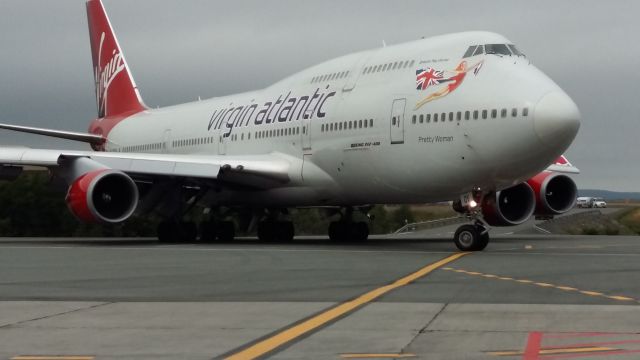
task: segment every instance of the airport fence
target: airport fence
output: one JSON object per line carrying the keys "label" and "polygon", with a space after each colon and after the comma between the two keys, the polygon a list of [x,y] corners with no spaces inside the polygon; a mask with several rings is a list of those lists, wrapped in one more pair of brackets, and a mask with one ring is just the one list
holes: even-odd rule
{"label": "airport fence", "polygon": [[407,224],[402,227],[394,232],[395,234],[410,233],[423,230],[427,230],[440,227],[466,222],[467,218],[463,216],[457,216],[453,217],[435,220],[426,221]]}

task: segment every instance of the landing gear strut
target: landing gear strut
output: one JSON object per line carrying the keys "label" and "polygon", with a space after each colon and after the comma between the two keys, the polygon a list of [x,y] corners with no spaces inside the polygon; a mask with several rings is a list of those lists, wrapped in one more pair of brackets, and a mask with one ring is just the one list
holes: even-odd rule
{"label": "landing gear strut", "polygon": [[462,251],[481,251],[485,249],[489,242],[489,225],[483,220],[481,210],[478,204],[482,204],[483,194],[479,187],[474,189],[471,193],[461,196],[460,200],[453,203],[453,207],[455,211],[465,214],[471,220],[472,224],[468,224],[460,226],[455,233],[454,238],[454,242],[458,249]]}

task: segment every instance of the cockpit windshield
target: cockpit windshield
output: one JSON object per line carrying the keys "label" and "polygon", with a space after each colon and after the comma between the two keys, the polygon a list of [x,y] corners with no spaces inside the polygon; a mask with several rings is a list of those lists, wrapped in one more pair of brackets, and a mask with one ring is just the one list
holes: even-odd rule
{"label": "cockpit windshield", "polygon": [[512,44],[486,44],[484,45],[473,45],[468,48],[463,57],[466,58],[483,54],[490,54],[502,56],[526,56],[521,52]]}
{"label": "cockpit windshield", "polygon": [[525,56],[525,54],[521,52],[517,49],[515,45],[511,44],[508,45],[508,46],[510,50],[511,50],[514,55],[519,56]]}
{"label": "cockpit windshield", "polygon": [[486,44],[485,47],[486,54],[491,54],[506,55],[508,56],[513,55],[512,54],[506,44]]}

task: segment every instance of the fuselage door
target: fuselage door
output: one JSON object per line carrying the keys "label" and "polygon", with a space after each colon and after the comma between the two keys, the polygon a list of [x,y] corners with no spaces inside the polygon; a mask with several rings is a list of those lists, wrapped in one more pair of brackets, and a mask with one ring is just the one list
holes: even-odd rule
{"label": "fuselage door", "polygon": [[367,61],[371,56],[371,54],[365,54],[360,57],[354,64],[350,70],[344,86],[343,87],[342,92],[347,92],[352,91],[355,87],[358,80],[362,74],[362,69]]}
{"label": "fuselage door", "polygon": [[390,134],[391,144],[404,144],[404,121],[405,113],[406,99],[395,99],[392,106],[390,125]]}
{"label": "fuselage door", "polygon": [[312,148],[311,143],[311,127],[310,120],[305,118],[302,122],[302,130],[301,128],[302,143],[303,151],[306,155],[306,153],[310,153]]}
{"label": "fuselage door", "polygon": [[166,129],[163,134],[163,147],[162,152],[165,153],[170,153],[172,152],[171,133],[171,129]]}
{"label": "fuselage door", "polygon": [[227,138],[225,138],[221,131],[218,136],[219,143],[218,146],[218,154],[221,155],[225,155],[226,153],[226,144]]}

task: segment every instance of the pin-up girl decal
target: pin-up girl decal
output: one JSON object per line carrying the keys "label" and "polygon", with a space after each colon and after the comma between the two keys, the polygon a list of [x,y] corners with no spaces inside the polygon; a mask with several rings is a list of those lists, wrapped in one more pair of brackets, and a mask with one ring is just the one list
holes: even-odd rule
{"label": "pin-up girl decal", "polygon": [[416,110],[429,102],[446,96],[460,86],[469,71],[473,71],[476,76],[481,69],[483,62],[482,60],[471,67],[467,67],[466,61],[461,61],[453,71],[438,71],[431,68],[416,70],[416,81],[418,90],[425,90],[430,87],[442,84],[446,84],[444,87],[430,94],[424,99],[418,102],[415,107]]}

